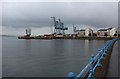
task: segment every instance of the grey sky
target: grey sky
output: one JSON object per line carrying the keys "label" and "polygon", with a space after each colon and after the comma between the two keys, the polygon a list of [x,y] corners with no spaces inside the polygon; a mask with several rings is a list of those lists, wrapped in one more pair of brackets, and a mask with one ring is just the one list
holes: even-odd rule
{"label": "grey sky", "polygon": [[52,16],[56,16],[56,18],[61,18],[64,23],[69,27],[70,25],[74,24],[78,26],[83,25],[92,26],[96,28],[105,27],[117,27],[118,25],[118,7],[117,2],[4,2],[2,6],[2,26],[5,27],[20,28],[29,27],[27,26],[38,28],[49,27],[51,23],[50,24],[51,20],[50,17]]}

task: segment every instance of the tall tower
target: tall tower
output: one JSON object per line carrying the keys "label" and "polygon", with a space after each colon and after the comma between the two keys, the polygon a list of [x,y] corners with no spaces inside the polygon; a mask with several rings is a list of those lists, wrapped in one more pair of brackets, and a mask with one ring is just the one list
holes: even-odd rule
{"label": "tall tower", "polygon": [[28,31],[29,30],[25,29],[26,33],[26,35],[28,35]]}
{"label": "tall tower", "polygon": [[31,29],[30,28],[25,30],[26,32],[26,36],[30,36],[31,34]]}

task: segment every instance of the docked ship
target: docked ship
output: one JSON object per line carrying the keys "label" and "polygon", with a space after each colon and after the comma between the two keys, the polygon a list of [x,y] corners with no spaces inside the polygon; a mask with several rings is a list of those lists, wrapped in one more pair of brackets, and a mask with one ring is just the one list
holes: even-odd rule
{"label": "docked ship", "polygon": [[26,29],[26,35],[22,36],[19,36],[18,39],[34,39],[34,37],[31,37],[31,29]]}

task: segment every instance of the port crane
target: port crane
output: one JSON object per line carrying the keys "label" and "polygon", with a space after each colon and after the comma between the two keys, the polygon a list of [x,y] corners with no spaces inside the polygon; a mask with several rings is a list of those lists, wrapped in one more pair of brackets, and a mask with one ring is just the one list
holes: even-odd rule
{"label": "port crane", "polygon": [[57,22],[56,19],[54,16],[50,18],[53,20],[54,26],[54,34],[58,34],[56,35],[61,34],[63,34],[61,35],[65,34],[65,30],[68,30],[68,28],[63,25],[65,24],[61,22],[61,18],[60,20],[59,18]]}

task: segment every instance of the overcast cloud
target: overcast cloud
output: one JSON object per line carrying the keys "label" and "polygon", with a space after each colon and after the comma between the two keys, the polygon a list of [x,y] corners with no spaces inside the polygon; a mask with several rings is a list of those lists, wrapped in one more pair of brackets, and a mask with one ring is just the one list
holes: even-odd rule
{"label": "overcast cloud", "polygon": [[[56,18],[61,18],[61,19],[65,24],[67,26],[70,28],[72,25],[73,24],[80,28],[81,27],[86,27],[90,26],[95,29],[97,28],[112,27],[118,27],[118,3],[116,2],[4,2],[2,5],[2,26],[4,27],[3,30],[3,34],[7,34],[9,30],[10,35],[11,34],[16,34],[15,30],[10,30],[13,29],[17,29],[20,31],[17,34],[23,33],[24,29],[28,27],[29,27],[33,28],[33,32],[36,34],[46,33],[50,33],[51,31],[51,16],[56,16]],[[72,28],[68,30],[70,33]]]}

